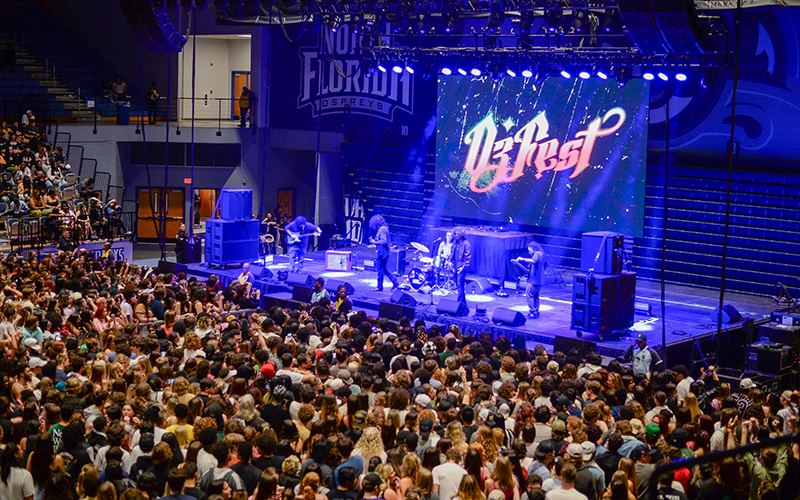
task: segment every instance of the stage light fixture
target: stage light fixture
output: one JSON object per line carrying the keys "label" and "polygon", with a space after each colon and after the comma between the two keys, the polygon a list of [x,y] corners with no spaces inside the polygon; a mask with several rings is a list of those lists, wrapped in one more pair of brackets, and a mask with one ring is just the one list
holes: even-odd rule
{"label": "stage light fixture", "polygon": [[512,68],[507,68],[506,70],[506,74],[512,78],[517,76],[516,72],[511,69]]}
{"label": "stage light fixture", "polygon": [[339,28],[341,22],[339,18],[334,16],[329,18],[330,19],[326,19],[326,23],[330,25],[330,30],[333,34],[334,33],[338,32]]}
{"label": "stage light fixture", "polygon": [[402,67],[398,65],[394,65],[392,68],[392,70],[393,72],[398,74],[402,73],[403,69]]}
{"label": "stage light fixture", "polygon": [[668,81],[669,79],[668,75],[666,73],[662,72],[658,72],[657,75],[662,81]]}
{"label": "stage light fixture", "polygon": [[378,63],[377,68],[377,69],[383,73],[386,73],[387,71],[386,67],[381,63]]}
{"label": "stage light fixture", "polygon": [[602,69],[597,69],[596,72],[597,77],[602,78],[600,79],[607,80],[608,78],[608,71],[605,69],[600,68]]}
{"label": "stage light fixture", "polygon": [[477,77],[481,75],[481,71],[480,69],[476,67],[477,68],[472,68],[470,72],[472,75]]}
{"label": "stage light fixture", "polygon": [[452,74],[452,69],[448,67],[442,67],[441,69],[441,73],[448,76]]}
{"label": "stage light fixture", "polygon": [[642,74],[642,78],[643,78],[648,81],[650,81],[654,80],[655,76],[651,71],[644,71]]}
{"label": "stage light fixture", "polygon": [[456,17],[454,14],[450,14],[445,16],[444,27],[444,32],[446,33],[450,33],[454,30],[456,23]]}
{"label": "stage light fixture", "polygon": [[587,79],[591,77],[591,73],[587,70],[586,69],[582,69],[578,74],[578,76],[582,79]]}
{"label": "stage light fixture", "polygon": [[463,76],[466,76],[467,74],[466,70],[460,67],[457,70],[458,73]]}
{"label": "stage light fixture", "polygon": [[687,76],[685,73],[679,72],[675,74],[675,79],[682,82],[687,80]]}
{"label": "stage light fixture", "polygon": [[413,75],[415,71],[413,67],[407,64],[406,64],[405,68],[404,68],[406,72],[407,72]]}
{"label": "stage light fixture", "polygon": [[533,76],[533,72],[529,69],[524,69],[523,71],[522,69],[521,75],[525,78],[530,78]]}
{"label": "stage light fixture", "polygon": [[560,0],[547,0],[545,7],[545,25],[547,33],[553,34],[557,32],[561,31],[561,27],[564,13]]}
{"label": "stage light fixture", "polygon": [[560,75],[563,77],[568,79],[572,77],[571,73],[565,68],[560,71]]}

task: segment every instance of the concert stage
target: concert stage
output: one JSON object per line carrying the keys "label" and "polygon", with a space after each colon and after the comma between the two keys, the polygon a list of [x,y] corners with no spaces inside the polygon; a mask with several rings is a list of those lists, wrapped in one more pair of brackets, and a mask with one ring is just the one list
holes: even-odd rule
{"label": "concert stage", "polygon": [[[528,314],[524,294],[514,292],[512,283],[507,283],[508,297],[498,297],[494,293],[466,295],[470,311],[468,316],[457,318],[436,313],[436,305],[443,297],[437,293],[428,295],[410,290],[405,291],[417,300],[416,318],[444,325],[457,324],[464,333],[475,334],[488,330],[493,336],[504,335],[513,339],[522,333],[529,348],[539,344],[552,345],[557,337],[578,340],[578,334],[570,329],[572,297],[572,271],[563,271],[565,286],[548,281],[541,291],[541,313],[538,319],[528,319],[523,326],[515,327],[492,324],[491,319],[496,308],[505,307]],[[718,290],[667,284],[665,296],[666,316],[666,344],[673,355],[667,360],[671,364],[695,361],[691,359],[680,359],[676,353],[693,358],[700,356],[695,350],[695,346],[701,346],[702,357],[708,358],[712,337],[717,322],[712,322],[711,314],[718,304],[719,297]],[[377,317],[380,301],[390,302],[391,286],[387,279],[383,293],[371,290],[376,286],[376,272],[364,270],[342,271],[325,271],[324,252],[312,252],[307,255],[304,271],[312,276],[349,282],[355,291],[350,297],[355,307]],[[597,343],[597,350],[605,356],[614,357],[622,355],[633,340],[632,335],[645,332],[650,346],[662,346],[662,326],[660,296],[660,283],[638,279],[636,291],[636,303],[649,305],[653,315],[635,314],[635,323],[628,337]],[[725,302],[740,311],[745,320],[754,319],[756,323],[767,321],[770,313],[777,308],[768,297],[728,293]],[[278,257],[279,262],[266,265],[274,274],[273,280],[257,280],[256,285],[262,292],[264,306],[289,303],[291,299],[291,287],[277,280],[278,272],[289,270],[288,258]],[[226,285],[238,276],[240,269],[214,269],[202,264],[189,264],[187,273],[200,277],[218,274]],[[742,322],[724,326],[722,336],[728,343],[734,331],[741,331]],[[475,314],[478,304],[486,307],[486,318],[476,318]],[[263,267],[255,263],[250,266],[252,274],[259,276]],[[584,334],[583,339],[591,341],[590,334]]]}

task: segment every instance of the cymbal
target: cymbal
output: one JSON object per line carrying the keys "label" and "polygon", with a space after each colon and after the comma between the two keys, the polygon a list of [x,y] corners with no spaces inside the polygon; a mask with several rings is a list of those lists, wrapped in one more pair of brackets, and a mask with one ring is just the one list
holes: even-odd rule
{"label": "cymbal", "polygon": [[414,242],[410,242],[411,246],[417,250],[424,253],[429,253],[430,251],[426,246],[420,243]]}

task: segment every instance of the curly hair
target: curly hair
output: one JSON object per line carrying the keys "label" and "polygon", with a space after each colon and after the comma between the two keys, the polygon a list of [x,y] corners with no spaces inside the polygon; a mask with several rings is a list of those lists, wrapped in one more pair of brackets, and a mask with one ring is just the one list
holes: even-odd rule
{"label": "curly hair", "polygon": [[354,448],[363,459],[366,463],[373,457],[379,457],[385,453],[385,450],[380,430],[375,427],[368,427],[363,431],[362,435],[356,443]]}

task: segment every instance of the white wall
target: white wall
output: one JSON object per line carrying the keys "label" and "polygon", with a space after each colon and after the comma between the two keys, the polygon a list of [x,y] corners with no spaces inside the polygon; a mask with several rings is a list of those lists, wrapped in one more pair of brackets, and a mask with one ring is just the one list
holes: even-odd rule
{"label": "white wall", "polygon": [[[195,100],[195,118],[200,119],[217,119],[220,112],[220,103],[212,98],[220,98],[231,99],[232,95],[232,71],[250,71],[250,38],[230,39],[209,38],[198,36],[196,43],[197,50],[195,79],[196,83],[195,95],[199,100]],[[179,77],[181,93],[181,97],[190,98],[192,94],[192,71],[193,41],[190,37],[181,55],[180,73]],[[181,118],[190,120],[192,111],[190,99],[181,99]],[[226,100],[221,103],[222,120],[230,120],[231,101]]]}

